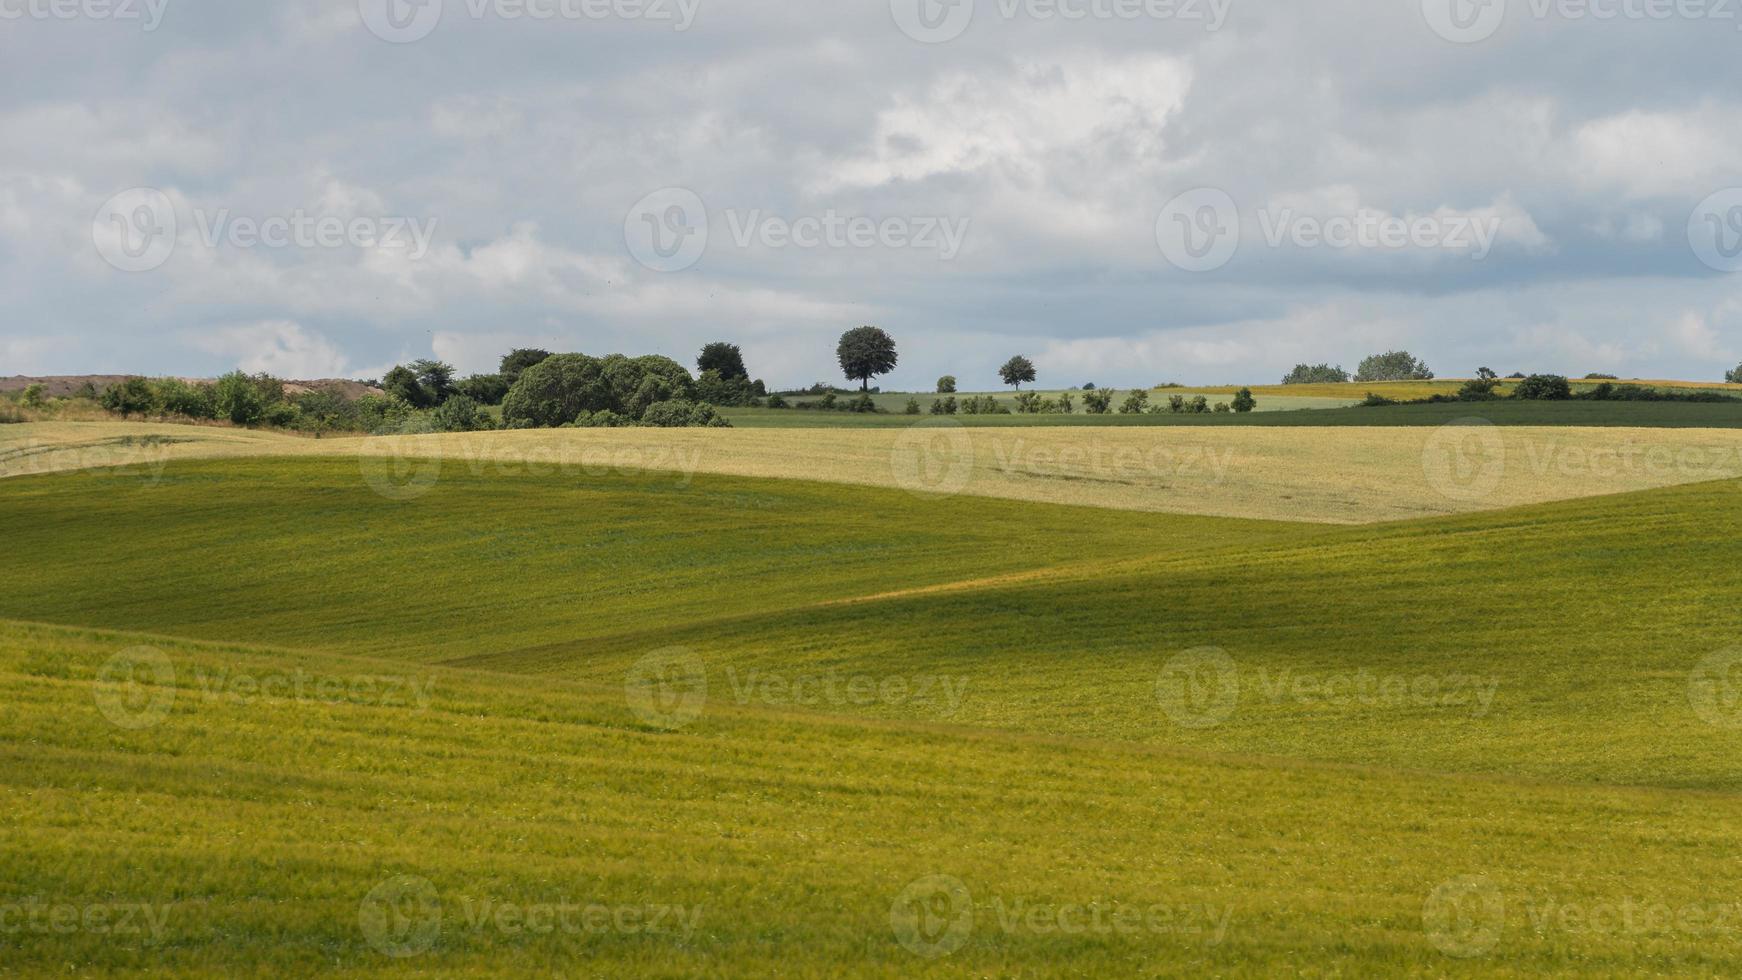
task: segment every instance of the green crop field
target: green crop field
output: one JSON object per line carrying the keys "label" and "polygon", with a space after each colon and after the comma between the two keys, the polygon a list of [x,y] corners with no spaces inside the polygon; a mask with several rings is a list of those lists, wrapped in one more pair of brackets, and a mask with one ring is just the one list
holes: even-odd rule
{"label": "green crop field", "polygon": [[[1717,478],[1579,488],[1576,467],[1550,497],[1410,520],[1255,519],[806,481],[794,472],[451,466],[414,494],[385,491],[368,457],[312,441],[225,437],[236,454],[117,466],[115,435],[71,426],[0,447],[0,459],[52,459],[52,438],[83,446],[84,461],[0,479],[0,671],[6,834],[0,838],[0,964],[17,973],[721,975],[1725,975],[1742,969],[1742,923],[1728,847],[1742,829],[1741,706],[1731,677],[1742,661],[1742,480]],[[1562,445],[1586,451],[1607,438],[1568,416]],[[1559,408],[1715,410],[1714,406],[1574,403]],[[828,434],[806,429],[768,447],[789,454]],[[1346,479],[1333,465],[1309,474],[1325,490]],[[1251,482],[1253,498],[1301,491]]]}

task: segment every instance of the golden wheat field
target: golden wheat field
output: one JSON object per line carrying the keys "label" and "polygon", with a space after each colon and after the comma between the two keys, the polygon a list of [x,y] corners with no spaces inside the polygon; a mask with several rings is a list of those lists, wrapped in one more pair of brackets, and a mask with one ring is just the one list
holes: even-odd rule
{"label": "golden wheat field", "polygon": [[1471,426],[1413,427],[1069,428],[974,429],[930,421],[900,429],[540,430],[315,440],[237,429],[137,423],[41,423],[10,426],[0,434],[0,477],[125,464],[146,474],[176,459],[252,456],[350,456],[358,458],[359,476],[388,495],[410,498],[448,473],[497,474],[568,472],[577,476],[649,470],[811,480],[903,488],[925,496],[959,494],[1144,511],[1334,523],[1364,523],[1468,512],[1742,476],[1742,430]]}

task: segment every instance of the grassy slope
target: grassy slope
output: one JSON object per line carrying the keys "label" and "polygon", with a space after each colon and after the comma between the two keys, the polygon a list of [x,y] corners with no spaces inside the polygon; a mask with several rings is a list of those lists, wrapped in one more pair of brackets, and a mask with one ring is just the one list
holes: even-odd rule
{"label": "grassy slope", "polygon": [[1258,546],[1317,532],[1297,524],[1177,516],[1136,519],[1122,512],[962,497],[922,502],[900,490],[704,476],[684,484],[671,474],[515,477],[448,467],[430,495],[406,503],[377,496],[361,480],[356,460],[249,460],[169,463],[155,479],[116,469],[0,481],[0,535],[30,568],[0,589],[0,616],[228,640],[329,647],[354,653],[438,660],[807,605],[819,601],[1059,564],[1083,557],[1119,558],[1209,546]]}
{"label": "grassy slope", "polygon": [[[0,881],[8,893],[73,907],[144,902],[164,918],[161,937],[15,930],[7,935],[6,968],[27,973],[145,969],[182,975],[304,974],[319,970],[391,974],[791,975],[1190,975],[1532,973],[1736,973],[1742,960],[1733,932],[1710,917],[1736,902],[1728,862],[1714,860],[1742,831],[1742,800],[1726,795],[1547,785],[1200,756],[1102,741],[1065,741],[901,723],[874,724],[758,709],[714,711],[678,735],[644,729],[624,707],[621,690],[440,670],[426,705],[378,698],[291,699],[210,693],[214,676],[338,678],[394,672],[396,664],[0,623],[0,803],[11,816],[0,844]],[[467,903],[677,905],[701,913],[695,933],[535,932],[468,922]],[[974,922],[965,946],[943,960],[923,961],[898,944],[889,910],[907,883],[938,873],[959,877],[971,895]],[[1227,931],[1058,934],[1000,922],[1015,903],[1133,909],[1213,906]],[[151,641],[175,670],[169,714],[159,726],[131,732],[108,725],[93,705],[114,689],[97,672],[116,648]],[[428,880],[442,913],[428,950],[398,962],[371,948],[360,911],[374,888],[401,875]],[[1465,961],[1442,954],[1424,904],[1442,881],[1474,874],[1501,900],[1502,926],[1491,956]],[[1699,909],[1701,920],[1634,918],[1622,929],[1621,909]]]}
{"label": "grassy slope", "polygon": [[[32,563],[0,596],[0,616],[337,650],[421,662],[444,661],[618,683],[641,656],[674,644],[705,658],[717,700],[788,703],[799,694],[747,681],[754,670],[797,681],[832,676],[957,683],[962,703],[892,696],[837,707],[856,713],[1432,769],[1527,773],[1553,778],[1737,788],[1726,745],[1689,711],[1688,670],[1742,634],[1742,543],[1736,484],[1717,483],[1460,518],[1352,529],[1111,512],[958,498],[924,502],[895,491],[707,478],[680,492],[660,478],[449,480],[413,504],[389,503],[366,490],[342,461],[173,464],[159,485],[127,492],[126,477],[95,473],[0,484],[0,529]],[[1175,653],[1206,643],[1224,648],[1239,663],[1244,695],[1233,718],[1205,730],[1182,729],[1158,708],[1157,677]],[[1490,712],[1474,718],[1474,705],[1379,705],[1272,693],[1282,678],[1347,675],[1364,668],[1392,678],[1471,676],[1498,686]],[[836,600],[991,577],[966,589],[830,606]]]}

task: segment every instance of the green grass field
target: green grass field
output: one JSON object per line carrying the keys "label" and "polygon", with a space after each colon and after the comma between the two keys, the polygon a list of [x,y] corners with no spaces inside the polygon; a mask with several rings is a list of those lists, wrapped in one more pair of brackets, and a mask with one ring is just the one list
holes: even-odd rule
{"label": "green grass field", "polygon": [[1742,482],[1719,481],[1456,516],[1353,527],[1134,512],[718,474],[449,474],[416,500],[387,500],[363,481],[356,457],[170,460],[159,473],[101,468],[0,480],[0,533],[10,545],[0,605],[7,830],[0,842],[0,941],[9,971],[70,972],[656,975],[1726,974],[1742,968],[1742,923],[1726,846],[1742,828],[1742,776],[1733,762],[1742,713],[1729,673],[1742,661]]}

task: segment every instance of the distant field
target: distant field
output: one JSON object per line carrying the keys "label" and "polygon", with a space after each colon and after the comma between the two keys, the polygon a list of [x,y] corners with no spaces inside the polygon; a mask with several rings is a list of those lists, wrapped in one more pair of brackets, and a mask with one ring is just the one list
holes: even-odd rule
{"label": "distant field", "polygon": [[[1344,392],[1322,397],[1315,392],[1267,390],[1259,401],[1255,412],[1268,412],[1345,407],[1360,401],[1364,394]],[[951,396],[927,393],[884,392],[870,395],[879,408],[890,413],[902,413],[910,399],[917,400],[924,411],[929,413],[932,402]],[[1200,393],[1211,397],[1212,402],[1229,400],[1237,389],[1149,389],[1152,404],[1158,400],[1165,402],[1168,396],[1177,394],[1189,397]],[[1003,405],[1014,408],[1016,391],[1009,389],[993,391],[959,392],[954,396],[959,402],[966,398],[990,395]],[[1051,399],[1057,399],[1061,394],[1069,393],[1074,401],[1076,414],[1086,415],[1080,390],[1063,391],[1043,388],[1034,390]],[[789,403],[818,401],[822,396],[784,396]],[[1116,389],[1115,411],[1133,389]],[[837,395],[841,401],[857,395]]]}
{"label": "distant field", "polygon": [[[1211,427],[1362,427],[1439,426],[1458,419],[1480,418],[1497,425],[1692,428],[1742,427],[1742,402],[1724,404],[1566,401],[1497,401],[1474,403],[1414,404],[1379,407],[1321,407],[1311,411],[1274,411],[1245,414],[1048,415],[952,416],[953,420],[967,427]],[[736,427],[749,428],[896,428],[912,425],[917,419],[903,415],[756,409],[728,409],[724,413]]]}
{"label": "distant field", "polygon": [[[348,455],[344,479],[373,481],[389,494],[417,494],[430,484],[456,479],[478,481],[530,472],[564,475],[579,481],[619,473],[676,473],[684,486],[698,474],[824,481],[913,491],[1133,510],[1322,523],[1363,523],[1466,512],[1742,476],[1742,429],[1485,426],[1467,427],[1073,427],[971,428],[928,419],[918,428],[669,430],[551,430],[317,440],[220,429],[117,423],[27,424],[0,429],[0,475],[129,463],[142,480],[175,459]],[[1382,416],[1400,409],[1362,409]]]}

